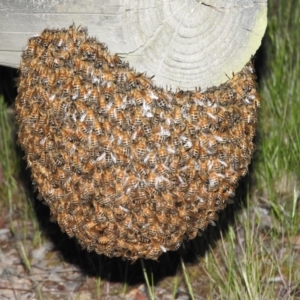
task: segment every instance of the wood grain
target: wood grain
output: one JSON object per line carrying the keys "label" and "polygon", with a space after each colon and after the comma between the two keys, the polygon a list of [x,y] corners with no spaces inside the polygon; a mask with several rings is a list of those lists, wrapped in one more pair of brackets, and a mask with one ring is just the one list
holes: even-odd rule
{"label": "wood grain", "polygon": [[118,53],[140,72],[146,72],[148,76],[155,75],[154,81],[157,85],[174,89],[178,88],[186,90],[198,87],[205,88],[223,83],[234,73],[239,72],[254,54],[259,46],[266,27],[267,15],[267,0],[208,0],[204,1],[192,0],[88,0],[83,3],[73,0],[60,1],[56,0],[30,0],[25,2],[18,0],[2,0],[0,4],[0,64],[18,68],[21,56],[21,52],[29,37],[37,35],[45,28],[67,28],[73,23],[88,27],[89,35],[96,36],[101,41],[107,43],[111,53]]}

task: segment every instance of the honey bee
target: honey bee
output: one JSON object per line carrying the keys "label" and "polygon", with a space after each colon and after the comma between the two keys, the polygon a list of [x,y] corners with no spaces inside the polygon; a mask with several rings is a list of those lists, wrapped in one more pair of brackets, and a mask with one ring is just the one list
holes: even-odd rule
{"label": "honey bee", "polygon": [[156,182],[156,178],[157,176],[155,172],[150,172],[147,177],[147,182],[150,187],[154,187]]}
{"label": "honey bee", "polygon": [[53,111],[56,116],[56,119],[63,119],[63,117],[66,113],[67,107],[68,109],[68,105],[65,101],[61,101],[56,98],[55,98],[52,104],[53,108]]}
{"label": "honey bee", "polygon": [[148,78],[146,78],[145,75],[146,74],[140,73],[135,77],[135,82],[137,86],[142,88],[149,89],[151,88],[153,84],[151,80],[154,77]]}
{"label": "honey bee", "polygon": [[[106,213],[106,217],[108,222],[113,223],[117,222],[116,221],[114,213],[112,210],[107,210]],[[110,230],[108,227],[108,231]]]}
{"label": "honey bee", "polygon": [[20,95],[22,95],[22,98],[20,100],[21,106],[26,107],[30,107],[30,106],[29,102],[30,104],[31,97],[33,93],[31,89],[27,89],[26,91],[25,89],[25,92],[21,94],[19,90]]}
{"label": "honey bee", "polygon": [[76,109],[77,111],[80,117],[80,118],[84,115],[86,115],[86,111],[87,109],[83,102],[79,101],[76,101],[76,105],[75,103]]}
{"label": "honey bee", "polygon": [[[143,216],[146,217],[149,224],[152,224],[150,219],[154,218],[153,213],[149,207],[145,206],[144,206],[141,213],[142,213]],[[147,225],[146,227],[148,227]]]}
{"label": "honey bee", "polygon": [[[89,130],[90,132],[92,128],[94,123],[95,118],[94,113],[95,112],[91,109],[89,108],[85,108],[87,109],[84,111],[86,111],[85,115],[86,115],[85,119],[85,123],[89,128],[90,126],[90,130]],[[82,107],[81,110],[81,114],[83,110],[83,109]]]}
{"label": "honey bee", "polygon": [[104,95],[100,95],[100,97],[98,99],[98,113],[101,114],[106,114],[108,107],[107,108],[107,103],[105,99]]}
{"label": "honey bee", "polygon": [[102,71],[104,72],[100,73],[100,77],[99,78],[101,83],[105,82],[109,82],[110,81],[114,82],[116,81],[116,77],[115,77],[114,73],[107,71]]}
{"label": "honey bee", "polygon": [[143,134],[143,131],[141,126],[139,126],[135,129],[134,130],[131,136],[131,139],[133,143],[136,143]]}
{"label": "honey bee", "polygon": [[93,87],[88,87],[87,97],[86,101],[87,105],[96,105],[98,100],[99,94],[97,88]]}
{"label": "honey bee", "polygon": [[229,183],[235,185],[237,184],[239,179],[239,175],[235,173],[231,174],[229,176],[225,174],[227,180],[229,180]]}
{"label": "honey bee", "polygon": [[59,59],[51,57],[47,57],[45,61],[45,65],[46,64],[48,68],[53,69],[54,69],[58,68],[62,66],[62,64],[59,60]]}
{"label": "honey bee", "polygon": [[[117,220],[119,221],[123,220],[126,216],[126,212],[120,208],[120,205],[119,207],[115,207],[114,209],[114,213]],[[124,228],[123,227],[122,223],[121,226],[118,226],[118,230],[120,230],[120,228]]]}
{"label": "honey bee", "polygon": [[82,60],[93,61],[95,61],[97,53],[96,49],[88,42],[90,41],[85,41],[87,42],[82,43],[80,47],[81,52],[82,56]]}
{"label": "honey bee", "polygon": [[58,182],[62,182],[66,180],[67,179],[67,175],[64,171],[63,169],[59,168],[58,168],[53,176]]}
{"label": "honey bee", "polygon": [[[170,183],[168,179],[166,177],[162,176],[157,176],[155,182],[155,188],[158,190],[163,191],[167,189],[167,184],[169,184]],[[168,185],[168,188],[171,188],[172,186],[172,182],[171,185]]]}
{"label": "honey bee", "polygon": [[180,107],[176,105],[177,106],[174,106],[173,116],[173,120],[174,124],[181,124],[183,121],[181,113],[181,109]]}
{"label": "honey bee", "polygon": [[135,101],[135,103],[139,106],[143,104],[145,100],[144,97],[144,93],[140,90],[135,89],[134,91],[133,89],[131,96]]}
{"label": "honey bee", "polygon": [[92,133],[90,133],[87,139],[88,146],[91,148],[96,148],[100,145],[98,143],[98,138],[96,134]]}
{"label": "honey bee", "polygon": [[171,162],[169,166],[169,169],[171,173],[176,173],[176,172],[178,169],[179,168],[180,156],[177,155],[173,157]]}
{"label": "honey bee", "polygon": [[116,112],[114,107],[112,107],[114,106],[110,107],[107,111],[108,118],[111,123],[112,121],[112,123],[116,121]]}
{"label": "honey bee", "polygon": [[174,195],[167,191],[162,193],[162,198],[164,199],[165,203],[164,202],[165,208],[169,209],[173,209],[174,207],[174,199],[175,199]]}
{"label": "honey bee", "polygon": [[192,135],[192,136],[198,133],[199,129],[198,126],[196,126],[192,124],[189,122],[188,121],[187,128],[187,129],[190,135]]}
{"label": "honey bee", "polygon": [[107,170],[108,171],[103,171],[102,176],[102,182],[105,184],[103,185],[107,185],[113,182],[113,176],[111,172]]}
{"label": "honey bee", "polygon": [[134,217],[137,225],[141,227],[142,226],[145,224],[145,218],[139,214],[137,213],[138,214],[134,214]]}
{"label": "honey bee", "polygon": [[[188,97],[188,92],[186,92],[182,90],[178,90],[175,94],[175,100],[177,104],[181,106],[182,104],[186,103],[186,99],[187,100],[186,98]],[[195,96],[196,98],[196,95]]]}
{"label": "honey bee", "polygon": [[256,123],[256,118],[253,112],[248,111],[248,113],[247,111],[244,115],[244,121],[248,124],[252,123]]}
{"label": "honey bee", "polygon": [[91,221],[86,223],[85,223],[83,227],[84,230],[87,235],[88,232],[92,232],[91,231],[96,225],[97,224],[93,221]]}
{"label": "honey bee", "polygon": [[37,119],[39,114],[38,111],[39,111],[39,107],[38,106],[34,106],[31,111],[28,119],[28,124],[31,125],[35,125],[36,122],[37,124]]}
{"label": "honey bee", "polygon": [[123,130],[127,130],[129,125],[129,123],[127,119],[125,117],[123,113],[124,112],[118,111],[120,112],[116,112],[116,116],[115,118],[116,124],[118,124]]}
{"label": "honey bee", "polygon": [[109,138],[105,137],[101,139],[100,138],[100,143],[103,148],[103,151],[108,154],[111,153],[113,140],[111,139],[107,139]]}
{"label": "honey bee", "polygon": [[[75,95],[77,95],[77,99],[84,103],[86,103],[89,97],[88,91],[86,90],[85,86],[80,86],[78,92],[79,93]],[[76,91],[76,89],[73,89],[73,91]]]}
{"label": "honey bee", "polygon": [[62,90],[62,97],[66,97],[70,95],[72,87],[72,82],[71,80],[67,80],[67,81]]}
{"label": "honey bee", "polygon": [[210,125],[211,123],[204,117],[202,117],[199,122],[199,129],[204,133],[208,133],[210,130]]}
{"label": "honey bee", "polygon": [[88,82],[92,82],[93,70],[92,65],[91,67],[90,63],[86,62],[82,62],[81,71],[79,74],[81,75],[84,80]]}
{"label": "honey bee", "polygon": [[154,168],[156,164],[156,154],[153,152],[151,152],[147,154],[144,160],[144,163],[148,165],[150,168]]}
{"label": "honey bee", "polygon": [[217,141],[214,136],[207,136],[208,140],[208,144],[206,146],[207,150],[211,153],[209,154],[215,154],[217,149],[218,144]]}
{"label": "honey bee", "polygon": [[103,51],[101,50],[99,51],[98,49],[98,52],[97,52],[94,64],[94,67],[98,69],[102,68],[105,63],[105,58],[103,54]]}
{"label": "honey bee", "polygon": [[117,182],[122,182],[126,176],[126,171],[124,169],[120,168],[115,172],[115,177]]}
{"label": "honey bee", "polygon": [[[55,191],[55,200],[58,201],[59,201],[64,198],[64,192],[61,188],[57,188]],[[56,211],[61,212],[64,210],[62,206],[61,208]]]}
{"label": "honey bee", "polygon": [[[71,164],[73,169],[76,172],[74,173],[80,174],[81,172],[81,163],[80,159],[78,155],[74,155],[76,156],[73,156],[73,160]],[[74,180],[78,178],[77,175],[74,179]],[[71,178],[72,182],[73,182],[73,179],[72,179]],[[73,175],[72,177],[73,178]]]}
{"label": "honey bee", "polygon": [[132,218],[129,214],[128,217],[127,215],[123,221],[123,224],[124,228],[128,230],[129,228],[129,230],[132,229]]}
{"label": "honey bee", "polygon": [[40,156],[39,160],[42,165],[45,166],[47,162],[47,154],[43,151],[40,155]]}
{"label": "honey bee", "polygon": [[189,113],[191,122],[194,123],[199,121],[199,112],[197,104],[193,103],[193,105],[192,103],[189,109]]}
{"label": "honey bee", "polygon": [[80,165],[78,166],[75,161],[75,165],[73,162],[72,166],[75,170],[75,173],[73,173],[73,175],[71,177],[71,181],[73,185],[76,185],[79,181],[81,178],[81,176],[76,171],[81,170]]}
{"label": "honey bee", "polygon": [[155,168],[155,171],[161,176],[165,176],[170,169],[163,163],[158,163]]}
{"label": "honey bee", "polygon": [[144,177],[146,177],[148,173],[148,171],[146,167],[142,164],[137,164],[136,168],[137,172],[139,175],[139,176]]}
{"label": "honey bee", "polygon": [[180,158],[180,163],[181,165],[185,164],[190,158],[188,150],[187,152],[186,150],[182,145],[178,150],[178,154]]}
{"label": "honey bee", "polygon": [[[96,229],[100,229],[101,230],[104,226],[104,228],[106,227],[107,219],[104,213],[103,208],[101,208],[101,207],[97,205],[95,209],[96,211],[96,220],[97,224]],[[99,226],[99,223],[102,223],[103,227]]]}
{"label": "honey bee", "polygon": [[100,245],[107,245],[110,241],[110,240],[109,236],[105,235],[103,235],[99,237],[98,240],[97,240]]}
{"label": "honey bee", "polygon": [[[106,208],[110,208],[112,204],[112,201],[110,197],[106,196],[101,196],[100,198],[100,196],[96,198],[97,201],[100,206]],[[112,192],[110,187],[107,192],[111,193],[110,194],[110,196],[112,196]]]}
{"label": "honey bee", "polygon": [[56,74],[57,72],[56,77],[56,85],[59,86],[60,86],[66,83],[69,76],[70,75],[68,69],[64,67],[58,70],[57,68]]}
{"label": "honey bee", "polygon": [[[246,130],[245,131],[245,132],[248,136],[250,140],[252,140],[255,134],[255,127],[253,126],[248,126]],[[255,121],[256,123],[256,120]]]}
{"label": "honey bee", "polygon": [[150,135],[152,131],[151,129],[151,125],[147,122],[143,122],[142,126],[144,134],[146,135],[144,136],[148,136]]}
{"label": "honey bee", "polygon": [[73,92],[76,94],[80,94],[79,93],[81,85],[81,80],[79,76],[74,76],[73,80],[72,81]]}
{"label": "honey bee", "polygon": [[125,77],[127,80],[127,81],[132,88],[135,88],[136,86],[136,76],[133,72],[129,71],[128,71],[126,72],[125,73]]}
{"label": "honey bee", "polygon": [[156,214],[157,217],[159,221],[159,223],[163,224],[167,224],[169,222],[169,218],[166,214],[166,212],[159,206],[161,205],[158,205],[158,209],[156,208],[157,213]]}
{"label": "honey bee", "polygon": [[87,152],[85,148],[79,147],[77,149],[77,155],[80,159],[83,164],[87,163],[90,158],[91,154],[88,152]]}
{"label": "honey bee", "polygon": [[100,122],[97,118],[94,118],[93,120],[94,124],[93,125],[93,129],[94,133],[98,136],[103,134],[104,132],[103,128]]}
{"label": "honey bee", "polygon": [[135,243],[137,242],[136,237],[136,233],[132,230],[131,230],[127,232],[127,240],[131,242],[131,243]]}
{"label": "honey bee", "polygon": [[150,90],[148,90],[147,93],[144,94],[144,100],[143,104],[148,107],[152,107],[154,104],[154,100],[156,100],[159,98]]}
{"label": "honey bee", "polygon": [[144,160],[147,154],[147,148],[146,141],[142,139],[140,139],[136,145],[133,151],[134,158],[138,161]]}
{"label": "honey bee", "polygon": [[41,45],[44,47],[48,46],[49,42],[52,40],[53,36],[53,31],[49,29],[45,29],[42,33],[41,36],[42,42],[41,40]]}
{"label": "honey bee", "polygon": [[55,144],[53,140],[47,139],[46,138],[44,145],[44,147],[45,151],[49,151],[48,152],[54,149],[55,148]]}
{"label": "honey bee", "polygon": [[126,194],[127,194],[132,190],[130,189],[135,189],[137,187],[138,183],[138,178],[133,174],[128,173],[126,178],[125,179],[123,184],[125,189],[126,189]]}
{"label": "honey bee", "polygon": [[141,243],[145,244],[149,244],[151,241],[149,237],[148,239],[148,237],[143,235],[139,235],[138,239]]}
{"label": "honey bee", "polygon": [[[88,174],[94,171],[96,165],[96,161],[92,159],[89,159],[86,164],[84,164],[82,168],[82,172]],[[99,176],[99,173],[98,174]]]}
{"label": "honey bee", "polygon": [[36,42],[34,38],[30,38],[32,39],[29,39],[28,45],[26,47],[23,51],[23,55],[25,59],[27,57],[31,57],[33,56],[35,52],[37,47],[36,46]]}
{"label": "honey bee", "polygon": [[157,260],[162,251],[159,245],[154,245],[156,246],[152,246],[147,254],[147,258],[154,260]]}
{"label": "honey bee", "polygon": [[104,93],[106,101],[108,101],[112,100],[114,92],[114,90],[115,88],[113,83],[112,82],[108,82],[105,86],[104,89]]}
{"label": "honey bee", "polygon": [[[93,183],[95,187],[97,187],[101,186],[102,180],[101,173],[97,171],[93,173]],[[87,173],[92,172],[95,167],[96,163],[95,161],[95,165],[94,165],[92,170]]]}
{"label": "honey bee", "polygon": [[116,111],[116,112],[120,112],[125,108],[124,103],[124,101],[121,95],[117,93],[116,93],[114,97],[114,104]]}
{"label": "honey bee", "polygon": [[171,214],[169,220],[170,221],[166,224],[168,224],[168,230],[169,228],[170,232],[172,232],[176,231],[176,230],[179,226],[180,225],[179,221],[180,221],[178,217],[176,216],[178,215],[175,215]]}
{"label": "honey bee", "polygon": [[123,63],[119,56],[117,55],[119,54],[116,54],[112,56],[108,56],[107,59],[108,66],[111,68],[113,68],[117,66],[120,67],[124,64]]}
{"label": "honey bee", "polygon": [[218,133],[214,135],[214,137],[217,143],[223,144],[227,144],[229,140],[228,139],[228,133],[226,132],[218,132]]}
{"label": "honey bee", "polygon": [[36,69],[38,71],[37,74],[35,73],[33,74],[36,75],[38,75],[39,72],[41,71],[41,67],[40,64],[38,68],[35,67],[39,64],[40,60],[40,58],[38,57],[36,58],[31,59],[31,60],[29,64],[29,68],[32,70]]}
{"label": "honey bee", "polygon": [[88,138],[87,134],[84,133],[80,130],[78,130],[76,135],[76,139],[77,139],[82,143],[87,143],[88,139]]}
{"label": "honey bee", "polygon": [[133,124],[138,126],[142,124],[143,119],[143,115],[141,110],[139,109],[137,109],[134,114],[134,119]]}

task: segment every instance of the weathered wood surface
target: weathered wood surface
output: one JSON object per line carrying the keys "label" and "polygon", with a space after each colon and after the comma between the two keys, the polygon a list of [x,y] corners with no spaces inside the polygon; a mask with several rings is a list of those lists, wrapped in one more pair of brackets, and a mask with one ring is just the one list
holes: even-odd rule
{"label": "weathered wood surface", "polygon": [[70,0],[0,0],[0,65],[18,67],[22,50],[26,44],[29,37],[37,35],[45,28],[59,28],[68,27],[73,23],[88,27],[89,35],[96,36],[101,41],[107,43],[111,52],[119,54],[140,72],[146,72],[150,76],[155,75],[154,80],[158,85],[184,89],[192,89],[199,86],[203,88],[223,83],[235,72],[240,71],[260,45],[266,27],[267,17],[267,0],[207,0],[203,1],[195,0],[88,0],[84,1]]}

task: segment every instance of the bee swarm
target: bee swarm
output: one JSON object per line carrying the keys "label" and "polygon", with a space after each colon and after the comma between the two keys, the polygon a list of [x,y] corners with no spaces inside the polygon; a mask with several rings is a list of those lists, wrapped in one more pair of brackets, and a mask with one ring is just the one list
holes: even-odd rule
{"label": "bee swarm", "polygon": [[83,247],[111,257],[119,256],[132,260],[139,258],[157,259],[163,252],[177,249],[185,238],[192,239],[217,218],[217,212],[225,207],[229,198],[234,196],[234,192],[239,179],[246,174],[253,150],[253,139],[259,101],[256,89],[254,70],[250,61],[243,70],[223,85],[202,91],[168,91],[154,86],[150,78],[143,74],[138,74],[116,55],[111,55],[105,44],[87,36],[87,29],[73,26],[66,30],[44,30],[41,35],[31,38],[22,55],[18,93],[15,105],[17,120],[19,124],[19,142],[25,151],[28,165],[31,169],[34,183],[40,194],[50,208],[53,218],[70,237],[75,236]]}

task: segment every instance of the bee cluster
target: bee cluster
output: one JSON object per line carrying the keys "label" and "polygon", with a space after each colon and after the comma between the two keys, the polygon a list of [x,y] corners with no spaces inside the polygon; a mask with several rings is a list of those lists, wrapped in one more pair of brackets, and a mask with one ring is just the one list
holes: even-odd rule
{"label": "bee cluster", "polygon": [[256,114],[259,104],[252,62],[248,63],[240,73],[236,74],[225,84],[202,91],[168,91],[154,86],[150,78],[143,74],[137,73],[117,55],[111,55],[105,44],[87,36],[87,29],[73,26],[65,30],[44,30],[41,35],[31,38],[23,52],[17,98],[15,105],[19,131],[18,140],[25,152],[28,165],[31,169],[34,183],[40,194],[50,208],[52,216],[70,237],[75,236],[83,247],[111,257],[120,256],[132,260],[139,258],[157,259],[162,252],[177,249],[185,238],[192,239],[217,219],[217,212],[224,208],[234,193],[239,178],[246,174],[253,150],[253,137],[255,132]]}

